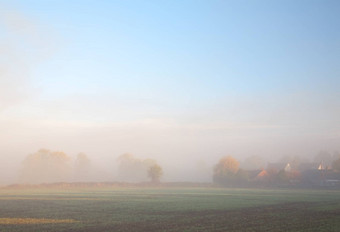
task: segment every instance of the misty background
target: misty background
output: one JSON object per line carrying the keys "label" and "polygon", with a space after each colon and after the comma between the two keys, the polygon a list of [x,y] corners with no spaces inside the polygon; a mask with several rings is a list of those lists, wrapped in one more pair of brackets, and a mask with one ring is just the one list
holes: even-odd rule
{"label": "misty background", "polygon": [[[0,1],[0,184],[20,183],[26,157],[43,149],[66,154],[70,167],[74,167],[79,153],[84,153],[91,162],[91,174],[88,181],[114,181],[124,180],[119,174],[118,156],[128,153],[140,160],[153,159],[163,167],[163,181],[211,181],[212,168],[222,156],[230,155],[242,162],[251,156],[261,156],[266,163],[280,160],[285,156],[299,156],[303,159],[312,161],[321,150],[334,154],[340,150],[340,61],[339,1],[173,1],[169,2],[149,1],[142,2],[110,1],[19,1]],[[72,176],[71,181],[84,180],[88,178]]]}

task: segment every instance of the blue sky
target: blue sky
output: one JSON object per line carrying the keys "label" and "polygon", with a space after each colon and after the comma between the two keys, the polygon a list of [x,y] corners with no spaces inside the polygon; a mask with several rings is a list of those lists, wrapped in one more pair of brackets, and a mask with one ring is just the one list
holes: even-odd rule
{"label": "blue sky", "polygon": [[37,21],[42,30],[52,31],[56,36],[54,43],[59,44],[56,54],[40,68],[42,82],[44,86],[49,86],[58,95],[68,92],[94,92],[101,90],[126,95],[123,93],[146,95],[152,97],[163,96],[167,99],[174,97],[186,98],[189,93],[196,99],[204,100],[228,95],[228,93],[245,94],[269,93],[298,91],[302,88],[313,91],[336,91],[336,87],[339,83],[339,38],[340,33],[337,29],[340,22],[338,15],[339,5],[338,1],[152,1],[16,1],[9,6],[18,8],[21,12]]}
{"label": "blue sky", "polygon": [[[113,1],[15,0],[0,2],[1,25],[0,30],[0,45],[9,49],[1,56],[0,63],[8,72],[1,74],[2,84],[1,125],[11,131],[14,142],[4,145],[6,151],[13,149],[19,143],[24,143],[23,148],[35,150],[44,147],[72,152],[79,150],[94,154],[98,146],[102,147],[101,153],[119,154],[130,151],[166,160],[170,147],[180,155],[197,156],[201,159],[208,159],[206,152],[210,151],[213,157],[231,153],[245,158],[251,152],[269,157],[274,152],[289,147],[286,152],[282,151],[277,155],[300,153],[306,155],[320,149],[339,150],[340,128],[340,103],[339,99],[340,73],[340,32],[339,1],[128,1]],[[109,140],[88,145],[88,141],[94,141],[93,132],[97,135],[106,136]],[[153,142],[165,146],[154,149]],[[113,149],[111,143],[124,144]],[[75,134],[67,139],[62,139],[71,132]],[[75,141],[81,141],[78,147],[74,147]],[[16,148],[17,153],[26,154],[21,150]],[[27,137],[31,137],[33,142],[27,142]],[[186,136],[190,136],[193,140],[188,141]]]}

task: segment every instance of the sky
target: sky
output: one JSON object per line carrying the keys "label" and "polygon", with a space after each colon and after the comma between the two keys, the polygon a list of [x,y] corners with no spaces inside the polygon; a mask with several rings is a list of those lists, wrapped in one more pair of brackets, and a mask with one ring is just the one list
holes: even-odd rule
{"label": "sky", "polygon": [[210,167],[222,156],[231,155],[240,160],[252,155],[260,155],[271,161],[285,155],[298,155],[308,158],[312,157],[321,150],[332,152],[340,149],[340,32],[339,1],[322,0],[278,1],[261,0],[223,1],[160,1],[24,0],[0,0],[0,161],[4,174],[18,166],[26,156],[42,148],[65,152],[72,156],[83,151],[94,161],[110,169],[119,155],[129,152],[140,158],[153,158],[166,167],[175,167],[184,174],[186,166],[204,162]]}

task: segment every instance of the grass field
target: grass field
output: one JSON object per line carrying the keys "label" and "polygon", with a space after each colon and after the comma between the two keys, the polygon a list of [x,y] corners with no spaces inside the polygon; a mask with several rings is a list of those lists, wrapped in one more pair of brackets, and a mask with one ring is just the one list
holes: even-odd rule
{"label": "grass field", "polygon": [[87,189],[83,188],[59,189],[0,189],[0,231],[94,231],[249,231],[340,231],[340,192],[335,190],[282,190],[195,188],[115,188],[97,188]]}

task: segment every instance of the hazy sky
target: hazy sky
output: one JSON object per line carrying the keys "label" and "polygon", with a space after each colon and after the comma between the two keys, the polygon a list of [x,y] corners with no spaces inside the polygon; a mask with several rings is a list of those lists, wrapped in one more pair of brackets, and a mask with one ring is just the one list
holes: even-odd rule
{"label": "hazy sky", "polygon": [[323,0],[277,1],[132,1],[0,0],[0,160],[5,167],[20,163],[25,156],[42,148],[64,151],[72,156],[84,151],[91,159],[99,162],[104,159],[108,166],[120,154],[130,152],[141,158],[154,158],[164,165],[182,166],[187,161],[214,163],[222,156],[231,155],[241,159],[251,155],[261,155],[271,159],[285,155],[314,156],[319,150],[340,151],[340,2]]}

